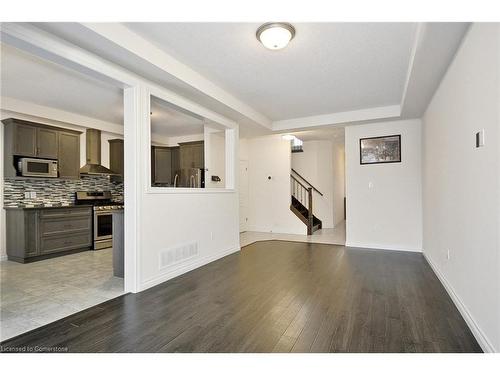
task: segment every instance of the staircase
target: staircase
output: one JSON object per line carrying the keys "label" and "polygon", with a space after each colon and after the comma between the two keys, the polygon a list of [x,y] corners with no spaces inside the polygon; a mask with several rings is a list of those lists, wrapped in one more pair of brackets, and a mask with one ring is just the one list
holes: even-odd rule
{"label": "staircase", "polygon": [[322,228],[322,221],[314,215],[313,206],[313,195],[316,194],[323,197],[323,194],[292,168],[290,175],[291,189],[291,202],[290,209],[307,227],[307,234],[312,235],[317,230]]}

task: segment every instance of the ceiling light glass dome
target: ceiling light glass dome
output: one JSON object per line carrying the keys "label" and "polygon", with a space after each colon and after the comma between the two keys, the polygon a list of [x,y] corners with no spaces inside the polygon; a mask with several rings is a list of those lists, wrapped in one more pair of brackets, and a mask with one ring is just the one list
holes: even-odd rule
{"label": "ceiling light glass dome", "polygon": [[287,46],[290,41],[294,38],[295,34],[295,28],[291,24],[287,23],[275,22],[264,24],[258,28],[256,35],[257,39],[267,48],[273,50],[278,50],[283,48]]}

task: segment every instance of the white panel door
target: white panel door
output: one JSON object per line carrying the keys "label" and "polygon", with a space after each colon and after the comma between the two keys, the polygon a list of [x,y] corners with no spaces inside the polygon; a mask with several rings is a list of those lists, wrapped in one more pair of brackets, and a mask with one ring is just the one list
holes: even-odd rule
{"label": "white panel door", "polygon": [[248,213],[249,196],[248,175],[248,160],[240,160],[239,171],[239,205],[240,227],[240,232],[247,231]]}

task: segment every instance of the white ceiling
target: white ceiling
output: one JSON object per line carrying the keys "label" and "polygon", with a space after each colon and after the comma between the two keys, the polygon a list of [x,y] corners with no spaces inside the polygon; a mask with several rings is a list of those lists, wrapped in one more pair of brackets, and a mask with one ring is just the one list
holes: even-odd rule
{"label": "white ceiling", "polygon": [[[468,27],[465,23],[296,23],[297,34],[288,47],[279,51],[268,51],[254,38],[258,23],[108,23],[102,24],[62,23],[13,24],[31,30],[33,39],[38,40],[38,33],[42,34],[46,44],[70,43],[76,51],[80,48],[127,69],[190,100],[239,123],[241,136],[296,131],[351,123],[381,121],[393,118],[418,118],[422,115],[456,51]],[[9,46],[2,55],[3,96],[10,96],[108,121],[122,123],[122,101],[121,90],[49,62],[22,53]],[[72,67],[71,53],[51,56],[27,39],[17,40],[19,33],[11,34],[5,26],[1,31],[5,41],[23,49],[58,62],[67,60]],[[174,133],[183,128],[170,121]],[[193,122],[192,129],[200,125]],[[187,133],[193,131],[186,126]]]}
{"label": "white ceiling", "polygon": [[[31,103],[61,110],[116,124],[123,124],[123,90],[55,63],[42,59],[2,43],[1,54],[1,95]],[[203,119],[175,108],[167,103],[153,97],[151,102],[152,120],[152,133],[159,135],[169,137],[183,136],[203,133]]]}
{"label": "white ceiling", "polygon": [[72,22],[53,22],[51,23],[36,23],[28,24],[43,32],[47,32],[72,44],[129,70],[176,93],[239,123],[241,135],[255,135],[260,134],[269,129],[263,129],[261,125],[248,117],[199,89],[185,82],[181,79],[160,68],[143,57],[147,54],[134,54],[114,41],[103,37],[88,28],[84,24]]}
{"label": "white ceiling", "polygon": [[343,140],[345,133],[345,128],[342,126],[336,126],[334,127],[330,127],[312,130],[294,132],[288,133],[295,136],[303,141],[330,140]]}
{"label": "white ceiling", "polygon": [[59,65],[39,58],[2,43],[1,48],[1,92],[2,96],[10,97],[32,103],[62,110],[118,124],[123,124],[123,105],[122,90],[95,79]]}
{"label": "white ceiling", "polygon": [[185,112],[158,98],[152,97],[151,100],[151,121],[152,133],[168,137],[173,137],[198,134],[203,134],[204,130],[204,120],[196,115]]}
{"label": "white ceiling", "polygon": [[125,25],[155,44],[164,51],[228,91],[272,120],[282,120],[286,119],[400,104],[403,92],[417,25],[413,23],[296,23],[296,36],[285,49],[277,51],[266,50],[254,36],[259,24],[247,23],[129,23]]}

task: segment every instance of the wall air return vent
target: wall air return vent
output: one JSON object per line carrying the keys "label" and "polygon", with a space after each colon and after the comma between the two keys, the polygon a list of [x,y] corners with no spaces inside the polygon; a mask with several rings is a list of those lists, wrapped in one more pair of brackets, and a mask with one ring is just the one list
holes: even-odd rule
{"label": "wall air return vent", "polygon": [[198,242],[193,242],[191,243],[185,244],[172,248],[164,250],[160,252],[160,257],[159,261],[160,269],[163,269],[169,267],[186,262],[198,256]]}

